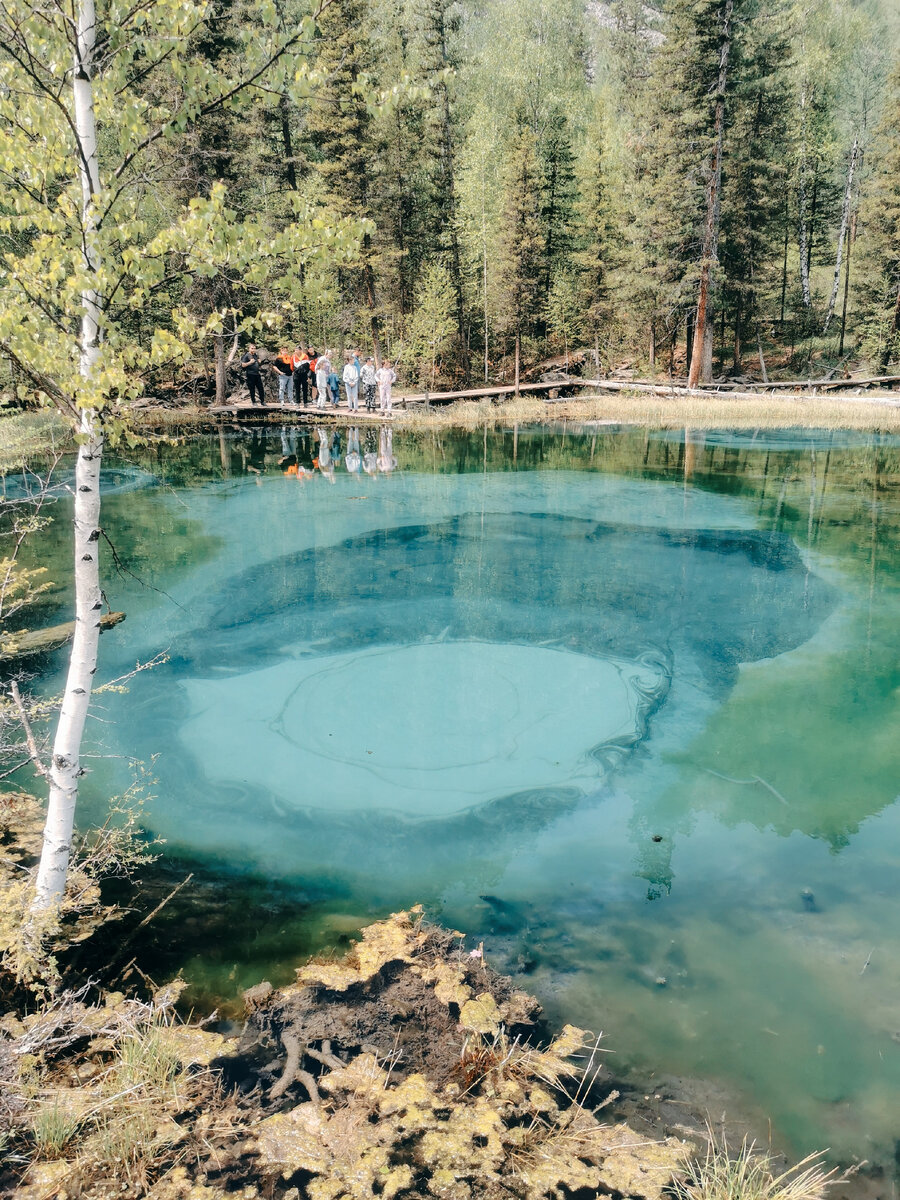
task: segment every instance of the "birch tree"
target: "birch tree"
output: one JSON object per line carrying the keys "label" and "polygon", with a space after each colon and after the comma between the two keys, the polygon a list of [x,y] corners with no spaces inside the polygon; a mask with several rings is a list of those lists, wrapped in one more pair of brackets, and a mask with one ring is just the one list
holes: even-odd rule
{"label": "birch tree", "polygon": [[[78,447],[74,491],[75,633],[49,770],[49,802],[43,849],[36,882],[35,911],[55,909],[65,889],[81,766],[81,743],[97,661],[102,596],[99,567],[101,527],[100,469],[105,441],[132,437],[127,426],[127,402],[141,393],[147,370],[188,357],[194,330],[185,314],[170,306],[168,321],[157,324],[140,346],[132,342],[130,317],[175,282],[216,271],[224,257],[253,261],[253,230],[239,237],[222,188],[194,199],[151,237],[143,211],[166,145],[183,135],[192,123],[219,109],[239,116],[249,97],[262,86],[299,97],[309,91],[304,48],[314,32],[312,14],[285,31],[273,2],[258,5],[227,64],[211,64],[191,53],[192,40],[202,34],[211,9],[201,0],[107,0],[99,15],[92,0],[6,0],[0,11],[0,238],[0,351],[41,400],[54,404],[72,421]],[[353,227],[318,218],[290,223],[277,233],[283,254],[314,258],[324,249],[331,257],[354,254]]]}

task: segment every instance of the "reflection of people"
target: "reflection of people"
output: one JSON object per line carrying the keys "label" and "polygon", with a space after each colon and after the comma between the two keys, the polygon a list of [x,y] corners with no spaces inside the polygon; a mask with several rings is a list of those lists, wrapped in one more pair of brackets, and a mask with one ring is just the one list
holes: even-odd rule
{"label": "reflection of people", "polygon": [[313,474],[315,465],[312,439],[308,430],[305,428],[300,431],[299,437],[298,456],[298,462],[301,473]]}
{"label": "reflection of people", "polygon": [[251,406],[257,402],[253,397],[258,393],[258,403],[264,406],[264,391],[257,348],[255,344],[250,344],[241,360],[241,366],[244,371],[250,399]]}
{"label": "reflection of people", "polygon": [[365,472],[369,475],[375,475],[377,471],[377,456],[375,452],[375,448],[377,443],[374,430],[370,428],[366,430],[366,446],[362,465]]}
{"label": "reflection of people", "polygon": [[392,386],[397,377],[389,360],[384,360],[383,364],[376,373],[376,378],[379,388],[379,399],[381,412],[387,414],[391,413],[392,398],[391,393]]}
{"label": "reflection of people", "polygon": [[379,451],[376,464],[378,470],[385,474],[390,473],[397,467],[397,459],[393,456],[392,441],[393,429],[388,426],[381,426],[379,442]]}
{"label": "reflection of people", "polygon": [[377,382],[376,373],[373,359],[369,356],[360,370],[361,381],[364,391],[365,405],[367,411],[374,411]]}
{"label": "reflection of people", "polygon": [[361,467],[361,461],[359,437],[359,431],[357,427],[350,427],[347,432],[347,452],[345,458],[345,466],[347,471],[352,474],[359,474]]}
{"label": "reflection of people", "polygon": [[319,444],[316,464],[321,474],[331,482],[334,482],[334,466],[331,455],[330,441],[328,433],[324,428],[316,428],[316,434]]}

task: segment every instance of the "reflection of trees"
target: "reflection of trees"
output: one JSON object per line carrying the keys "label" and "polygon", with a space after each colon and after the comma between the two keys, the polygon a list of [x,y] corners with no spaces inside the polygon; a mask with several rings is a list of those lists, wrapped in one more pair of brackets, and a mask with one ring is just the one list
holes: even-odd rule
{"label": "reflection of trees", "polygon": [[[787,538],[837,560],[866,590],[868,602],[865,640],[830,664],[817,663],[815,704],[803,678],[780,683],[777,695],[767,677],[715,714],[702,740],[686,749],[679,784],[651,800],[638,799],[634,819],[635,868],[657,892],[671,886],[670,852],[676,839],[689,834],[694,813],[707,810],[727,825],[748,821],[786,836],[796,829],[839,848],[866,817],[894,799],[896,783],[878,755],[848,755],[847,746],[889,738],[893,686],[893,630],[880,600],[894,577],[900,543],[900,448],[874,438],[846,448],[832,435],[794,444],[784,434],[726,440],[714,434],[663,436],[644,430],[557,433],[520,427],[506,431],[394,433],[405,470],[446,472],[551,471],[597,472],[666,482],[747,500],[763,529],[787,535],[784,541],[759,533],[689,531],[678,533],[577,523],[564,528],[545,518],[541,538],[497,528],[475,534],[460,523],[400,534],[377,530],[339,553],[332,546],[280,563],[284,570],[241,580],[236,603],[211,624],[209,661],[225,652],[238,671],[271,654],[279,638],[306,637],[340,649],[362,635],[372,641],[437,636],[544,640],[585,652],[633,656],[649,649],[699,664],[705,687],[725,695],[736,664],[775,653],[809,636],[825,609],[809,612],[786,641],[784,636],[803,603],[802,575]],[[162,495],[148,492],[110,499],[110,531],[126,564],[159,578],[215,552],[214,541],[191,529]],[[217,435],[178,446],[150,446],[134,452],[137,463],[173,485],[195,486],[223,477],[222,442]],[[705,772],[709,765],[737,778],[768,778],[789,801],[788,808],[763,789],[730,784]],[[253,454],[274,459],[281,449],[278,429],[257,431]],[[366,596],[359,592],[362,562],[383,567]],[[230,452],[255,440],[229,429],[223,439]],[[548,806],[520,833],[527,840],[551,816]],[[541,541],[554,543],[553,553],[538,550]],[[481,835],[500,838],[497,824]],[[273,580],[286,581],[278,596]],[[185,529],[193,540],[185,554]]]}
{"label": "reflection of trees", "polygon": [[[548,645],[645,667],[647,691],[635,720],[636,734],[595,748],[595,755],[616,771],[640,745],[655,708],[664,702],[671,673],[683,672],[716,703],[730,690],[737,664],[776,654],[807,639],[831,606],[829,590],[813,577],[808,607],[802,604],[806,567],[788,538],[742,530],[668,531],[556,516],[479,512],[431,524],[374,530],[336,545],[314,547],[264,562],[230,581],[227,603],[211,595],[209,611],[198,614],[198,633],[184,641],[176,675],[220,677],[224,667],[238,675],[281,660],[290,652],[319,656],[370,646],[413,643],[437,639]],[[585,801],[579,788],[560,788],[508,795],[457,817],[419,823],[363,809],[349,817],[292,812],[283,838],[299,848],[297,863],[331,862],[335,870],[364,870],[382,880],[401,855],[406,888],[414,868],[430,888],[463,877],[489,889],[505,861],[533,843],[538,831]],[[640,811],[638,867],[659,895],[671,885],[670,851],[673,828]],[[217,794],[204,783],[187,807],[216,805],[232,824],[246,810],[278,815],[277,797]],[[149,737],[175,747],[183,713],[166,687],[165,700],[145,722]]]}

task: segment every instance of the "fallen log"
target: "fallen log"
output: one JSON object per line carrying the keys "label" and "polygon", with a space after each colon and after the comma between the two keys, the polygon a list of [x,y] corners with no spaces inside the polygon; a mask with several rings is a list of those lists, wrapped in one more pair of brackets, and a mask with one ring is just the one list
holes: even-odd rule
{"label": "fallen log", "polygon": [[[41,630],[24,632],[14,641],[12,646],[0,652],[0,663],[12,661],[25,656],[57,649],[72,639],[75,629],[75,622],[71,621],[63,624]],[[101,632],[109,629],[123,621],[127,615],[123,612],[111,612],[100,617]]]}
{"label": "fallen log", "polygon": [[[594,380],[583,380],[569,379],[565,383],[595,388],[597,392],[632,392],[676,399],[682,397],[695,399],[760,401],[765,400],[792,401],[799,403],[818,397],[814,387],[812,391],[785,390],[791,385],[775,383],[769,384],[769,391],[736,391],[717,385],[694,389],[662,382],[657,383],[637,381],[620,382],[606,379]],[[848,395],[835,398],[849,400],[868,399],[873,403],[897,405],[898,401],[881,397],[867,397]],[[852,381],[844,381],[842,385],[849,393],[856,384]]]}

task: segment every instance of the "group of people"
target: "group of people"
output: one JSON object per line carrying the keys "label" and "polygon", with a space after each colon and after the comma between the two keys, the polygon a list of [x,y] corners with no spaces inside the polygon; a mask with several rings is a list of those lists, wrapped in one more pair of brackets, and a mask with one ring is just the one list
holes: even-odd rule
{"label": "group of people", "polygon": [[316,428],[315,435],[318,445],[310,445],[304,431],[283,429],[281,435],[282,456],[278,464],[284,475],[304,480],[318,473],[334,483],[335,468],[342,463],[350,475],[359,475],[362,470],[368,475],[389,474],[397,467],[397,460],[393,453],[392,427],[381,426],[376,449],[375,430],[369,427],[365,434],[365,446],[361,449],[359,427],[352,427],[346,430],[346,452],[342,455],[341,431]]}
{"label": "group of people", "polygon": [[332,352],[328,351],[319,354],[313,349],[302,350],[298,347],[292,352],[284,347],[270,363],[262,364],[256,345],[251,343],[241,360],[252,405],[265,403],[263,368],[268,365],[278,382],[278,401],[281,406],[296,404],[307,406],[312,403],[319,409],[339,406],[342,385],[350,411],[358,411],[361,391],[368,411],[376,411],[376,394],[380,412],[388,416],[392,410],[392,387],[397,377],[390,361],[385,359],[377,369],[372,356],[361,361],[358,349],[345,354],[342,375],[338,376]]}

